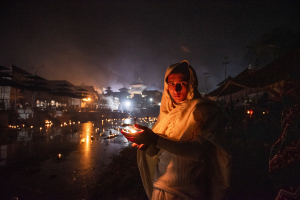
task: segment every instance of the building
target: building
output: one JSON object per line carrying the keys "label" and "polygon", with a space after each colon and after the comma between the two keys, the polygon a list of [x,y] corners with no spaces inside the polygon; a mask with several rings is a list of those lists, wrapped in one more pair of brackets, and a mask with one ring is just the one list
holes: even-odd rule
{"label": "building", "polygon": [[132,83],[129,89],[129,93],[131,94],[131,99],[134,95],[135,94],[142,94],[142,91],[146,89],[147,87],[147,85],[143,84],[140,78],[137,81],[137,82]]}
{"label": "building", "polygon": [[[112,92],[111,87],[107,87],[106,92],[103,96],[107,98],[103,101],[103,102],[101,107],[105,107],[104,108],[108,107],[110,108],[114,106],[112,105],[117,105],[117,104],[113,102],[116,102],[115,98],[119,99],[119,103],[118,110],[119,110],[123,112],[128,112],[134,115],[146,114],[147,116],[147,112],[151,110],[159,110],[159,108],[153,108],[157,106],[159,107],[162,96],[162,92],[161,92],[157,90],[146,90],[147,86],[143,83],[142,82],[140,78],[139,78],[137,82],[131,84],[130,88],[128,89],[124,87],[119,89],[119,92]],[[154,113],[154,111],[150,112]]]}
{"label": "building", "polygon": [[161,100],[162,96],[162,92],[161,92],[157,90],[145,90],[142,92],[142,96],[144,99],[144,105],[147,107],[153,107],[155,105],[160,105]]}
{"label": "building", "polygon": [[235,77],[229,80],[224,84],[215,90],[207,94],[206,97],[215,100],[220,99],[224,99],[226,103],[233,102],[240,102],[245,103],[258,104],[262,98],[267,98],[267,101],[280,101],[280,93],[281,87],[288,74],[300,68],[300,49],[295,49],[288,52],[273,62],[264,67],[260,69],[256,70],[247,69],[243,71]]}
{"label": "building", "polygon": [[10,86],[6,86],[8,85],[7,82],[11,81],[11,77],[12,77],[10,73],[11,70],[10,69],[0,65],[0,110],[5,110],[9,108],[10,104],[10,91],[11,87]]}
{"label": "building", "polygon": [[97,109],[99,105],[98,104],[98,93],[95,89],[94,86],[88,86],[82,85],[80,86],[75,86],[74,88],[76,95],[79,95],[80,97],[81,98],[77,99],[78,102],[78,100],[82,102],[80,102],[81,108],[85,108],[89,110]]}

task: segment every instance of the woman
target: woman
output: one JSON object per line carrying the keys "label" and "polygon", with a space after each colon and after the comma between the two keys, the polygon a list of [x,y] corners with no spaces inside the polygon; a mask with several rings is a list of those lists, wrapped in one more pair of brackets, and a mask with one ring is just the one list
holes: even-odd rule
{"label": "woman", "polygon": [[160,114],[156,123],[151,130],[147,127],[136,125],[139,128],[145,131],[132,137],[125,136],[129,140],[135,143],[133,146],[138,146],[138,164],[143,184],[149,199],[195,199],[212,200],[226,199],[228,194],[230,170],[230,156],[224,148],[223,130],[220,121],[220,112],[215,102],[201,98],[197,89],[198,85],[198,81],[194,70],[186,60],[179,63],[169,66],[166,72],[164,82],[164,90],[161,102]]}

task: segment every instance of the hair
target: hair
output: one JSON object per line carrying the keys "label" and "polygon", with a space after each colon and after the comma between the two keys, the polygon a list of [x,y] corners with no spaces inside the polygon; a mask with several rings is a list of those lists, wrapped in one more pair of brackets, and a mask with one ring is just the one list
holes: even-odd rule
{"label": "hair", "polygon": [[[183,74],[185,79],[188,81],[190,79],[190,75],[189,64],[187,62],[183,62],[179,64],[170,72],[169,76],[171,74]],[[168,76],[166,79],[166,82],[168,82]]]}

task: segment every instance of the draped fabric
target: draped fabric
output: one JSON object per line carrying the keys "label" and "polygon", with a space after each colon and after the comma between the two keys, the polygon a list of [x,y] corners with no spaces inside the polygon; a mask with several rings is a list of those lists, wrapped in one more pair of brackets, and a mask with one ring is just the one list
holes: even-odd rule
{"label": "draped fabric", "polygon": [[280,136],[271,149],[270,155],[269,166],[269,170],[270,176],[278,192],[277,200],[281,200],[300,199],[300,84],[299,77],[293,79],[289,77],[285,81],[282,87],[281,95],[283,103],[285,108],[282,114],[282,132]]}
{"label": "draped fabric", "polygon": [[[224,140],[222,137],[222,131],[217,127],[221,127],[215,119],[212,123],[206,122],[207,126],[201,127],[204,124],[199,124],[199,120],[195,120],[196,117],[204,118],[204,116],[195,116],[195,109],[208,106],[212,107],[216,106],[215,102],[206,99],[202,99],[197,89],[198,85],[198,82],[196,74],[194,70],[187,61],[183,61],[179,63],[169,66],[166,72],[164,80],[164,90],[161,102],[160,114],[156,123],[152,128],[153,132],[163,137],[173,139],[171,140],[186,141],[193,140],[196,136],[200,136],[211,144],[211,148],[209,152],[205,152],[206,156],[206,166],[210,175],[207,180],[207,191],[209,191],[209,199],[217,200],[226,199],[226,197],[230,183],[230,178],[231,158],[225,147]],[[189,68],[190,74],[188,94],[187,99],[180,103],[173,102],[168,90],[168,85],[166,81],[167,77],[176,66],[184,63]],[[145,151],[138,150],[138,164],[144,187],[149,199],[151,199],[153,188],[153,179],[155,171],[155,167],[159,161],[159,157],[161,152],[150,158]]]}

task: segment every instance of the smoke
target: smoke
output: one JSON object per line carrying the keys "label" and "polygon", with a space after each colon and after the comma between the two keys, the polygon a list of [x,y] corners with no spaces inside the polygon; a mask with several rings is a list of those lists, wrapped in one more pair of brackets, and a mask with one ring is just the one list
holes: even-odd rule
{"label": "smoke", "polygon": [[[241,69],[240,60],[247,50],[247,46],[250,42],[275,26],[286,25],[287,21],[290,27],[299,30],[299,14],[298,10],[299,6],[289,5],[282,7],[278,3],[262,4],[257,3],[246,6],[242,3],[217,2],[213,3],[201,2],[186,3],[182,2],[171,3],[167,2],[113,2],[109,1],[99,2],[42,2],[0,2],[0,29],[6,31],[1,31],[0,38],[0,65],[8,66],[10,62],[32,73],[40,66],[45,65],[45,67],[38,70],[38,75],[50,80],[66,80],[76,85],[92,85],[98,88],[111,86],[114,92],[123,87],[128,87],[139,78],[151,89],[163,90],[163,82],[165,71],[169,65],[187,59],[195,69],[198,75],[200,91],[204,91],[204,73],[209,73],[214,76],[208,79],[209,88],[224,80],[224,67],[222,63],[225,56],[229,56],[228,75],[236,74]],[[255,12],[259,6],[261,12]]]}

